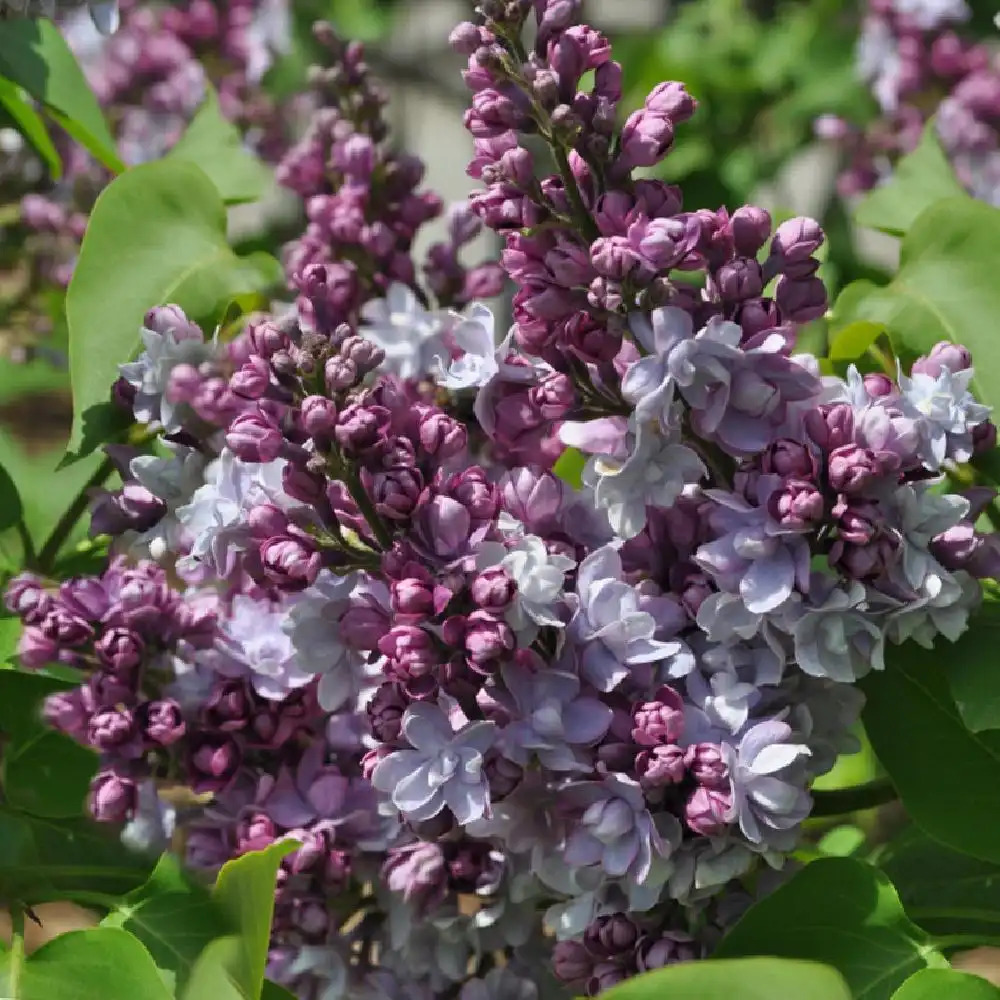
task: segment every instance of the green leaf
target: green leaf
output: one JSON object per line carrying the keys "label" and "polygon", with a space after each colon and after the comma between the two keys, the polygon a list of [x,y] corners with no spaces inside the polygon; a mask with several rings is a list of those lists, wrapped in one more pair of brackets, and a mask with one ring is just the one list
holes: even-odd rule
{"label": "green leaf", "polygon": [[[49,731],[41,715],[42,702],[50,694],[71,688],[74,684],[34,671],[9,670],[0,674],[0,730],[7,742],[16,748],[29,743]],[[12,619],[19,624],[19,619]]]}
{"label": "green leaf", "polygon": [[825,834],[817,844],[817,849],[824,855],[839,857],[847,857],[855,854],[864,846],[866,839],[865,831],[854,825],[849,824],[836,827]]}
{"label": "green leaf", "polygon": [[841,328],[831,339],[828,356],[831,360],[844,361],[855,361],[862,357],[884,332],[884,327],[878,323],[861,320],[853,322]]}
{"label": "green leaf", "polygon": [[124,895],[144,883],[152,867],[151,860],[125,849],[117,836],[107,829],[87,820],[51,820],[29,816],[0,806],[0,899],[19,899],[28,904],[54,900],[72,900],[89,901],[94,893],[105,895]]}
{"label": "green leaf", "polygon": [[1000,604],[988,601],[972,620],[969,628],[949,650],[947,676],[951,693],[963,722],[973,733],[988,730],[1000,730],[1000,665],[997,661],[997,649],[1000,642]]}
{"label": "green leaf", "polygon": [[907,919],[893,886],[883,874],[871,866],[849,858],[828,858],[812,862],[776,891],[754,905],[728,934],[715,954],[722,959],[761,954],[821,962],[836,968],[845,978],[855,1000],[889,1000],[894,989],[920,968],[946,965],[944,958],[931,947],[925,934]]}
{"label": "green leaf", "polygon": [[90,782],[97,770],[98,758],[96,753],[59,732],[48,731],[24,745],[7,748],[0,766],[0,778],[7,802],[13,807],[36,816],[58,819],[82,816]]}
{"label": "green leaf", "polygon": [[72,52],[57,27],[51,21],[19,19],[0,22],[0,74],[17,84],[45,106],[48,113],[77,141],[113,172],[125,170],[98,103]]}
{"label": "green leaf", "polygon": [[576,448],[568,447],[563,452],[552,467],[553,474],[566,483],[574,490],[582,489],[582,474],[588,457]]}
{"label": "green leaf", "polygon": [[238,967],[241,961],[241,943],[237,936],[231,935],[214,940],[208,945],[195,962],[183,994],[183,1000],[256,1000],[258,994],[243,994],[235,980],[232,970]]}
{"label": "green leaf", "polygon": [[247,148],[237,127],[222,115],[217,94],[210,89],[201,107],[180,139],[170,152],[167,158],[187,161],[199,166],[215,185],[226,204],[257,201],[265,193],[272,181],[271,170]]}
{"label": "green leaf", "polygon": [[211,321],[216,310],[238,294],[262,290],[280,282],[280,264],[267,254],[254,254],[244,258],[236,256],[226,242],[226,209],[214,185],[198,166],[175,158],[138,166],[121,175],[104,190],[95,204],[67,296],[67,310],[70,338],[70,364],[74,403],[74,423],[68,450],[80,454],[91,407],[106,403],[119,366],[135,353],[144,315],[153,305],[176,302],[197,322]]}
{"label": "green leaf", "polygon": [[993,334],[992,318],[1000,313],[1000,284],[995,277],[1000,269],[1000,246],[995,235],[1000,231],[1000,210],[965,196],[938,202],[920,215],[903,240],[899,273],[888,286],[860,297],[855,317],[886,324],[894,345],[901,345],[910,356],[927,353],[939,340],[963,344],[972,352],[975,369],[973,388],[980,400],[995,407],[1000,405],[1000,339]]}
{"label": "green leaf", "polygon": [[[22,623],[18,617],[6,615],[0,618],[0,667],[4,666],[16,655],[19,639],[22,629]],[[4,728],[0,723],[0,733]],[[2,712],[0,712],[0,718],[2,718]]]}
{"label": "green leaf", "polygon": [[22,503],[18,489],[13,479],[4,466],[0,463],[0,532],[18,524],[23,516]]}
{"label": "green leaf", "polygon": [[270,980],[264,980],[263,989],[261,995],[261,1000],[295,1000],[294,995],[288,990],[276,983]]}
{"label": "green leaf", "polygon": [[178,989],[186,983],[199,956],[212,941],[229,933],[232,929],[231,922],[212,899],[209,890],[184,873],[175,857],[164,853],[146,883],[123,899],[102,921],[102,926],[120,928],[134,935],[147,949],[160,969],[168,970],[174,974]]}
{"label": "green leaf", "polygon": [[906,234],[921,213],[935,203],[944,199],[959,197],[968,199],[938,141],[935,122],[932,118],[925,128],[920,144],[896,164],[891,180],[869,192],[856,211],[856,221],[864,226],[899,236]]}
{"label": "green leaf", "polygon": [[987,860],[1000,862],[1000,843],[993,824],[984,822],[984,817],[1000,815],[1000,732],[972,733],[965,727],[948,687],[947,672],[952,653],[942,641],[932,652],[909,642],[904,647],[890,646],[886,652],[886,670],[868,675],[860,684],[867,698],[862,718],[873,749],[895,786],[911,818],[929,835],[959,851]]}
{"label": "green leaf", "polygon": [[0,77],[0,103],[6,110],[23,136],[31,143],[47,165],[53,180],[58,180],[62,175],[62,162],[42,119],[32,105],[23,98],[21,89],[8,79]]}
{"label": "green leaf", "polygon": [[16,977],[12,977],[12,954],[7,952],[0,967],[0,994],[7,1000],[137,1000],[171,1000],[171,995],[162,981],[150,956],[136,939],[124,931],[104,928],[71,932],[58,936],[27,959]]}
{"label": "green leaf", "polygon": [[1000,865],[954,851],[931,839],[918,828],[912,825],[882,849],[877,861],[895,885],[908,916],[928,932],[935,935],[978,934],[995,937],[1000,934]]}
{"label": "green leaf", "polygon": [[905,982],[893,996],[892,1000],[1000,1000],[1000,990],[981,977],[953,970],[937,969],[922,970]]}
{"label": "green leaf", "polygon": [[725,996],[742,1000],[833,1000],[850,1000],[851,995],[842,977],[833,969],[816,963],[784,960],[773,958],[751,958],[736,960],[710,960],[676,965],[638,976],[601,994],[605,1000],[719,1000]]}
{"label": "green leaf", "polygon": [[263,850],[250,852],[226,863],[219,872],[213,896],[240,928],[238,956],[232,974],[245,996],[253,1000],[261,995],[273,909],[275,881],[281,860],[299,846],[293,841],[280,841]]}

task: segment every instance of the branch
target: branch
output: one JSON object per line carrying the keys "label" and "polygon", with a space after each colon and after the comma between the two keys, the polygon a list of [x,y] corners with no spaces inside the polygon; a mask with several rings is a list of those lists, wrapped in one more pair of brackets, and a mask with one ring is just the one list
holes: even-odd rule
{"label": "branch", "polygon": [[843,789],[829,790],[812,790],[814,805],[811,817],[838,816],[877,807],[894,801],[899,797],[889,778],[880,778],[863,784]]}

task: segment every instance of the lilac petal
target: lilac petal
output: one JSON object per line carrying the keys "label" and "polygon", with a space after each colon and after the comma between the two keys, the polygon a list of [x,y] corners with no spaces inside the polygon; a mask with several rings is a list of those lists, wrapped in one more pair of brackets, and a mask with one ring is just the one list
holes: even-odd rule
{"label": "lilac petal", "polygon": [[742,761],[752,761],[769,745],[786,741],[791,736],[792,730],[787,724],[778,720],[773,719],[756,724],[742,737],[739,748],[739,754]]}
{"label": "lilac petal", "polygon": [[306,825],[316,818],[316,811],[303,798],[296,788],[289,768],[282,768],[274,787],[264,803],[264,807],[269,816],[278,824],[288,829]]}
{"label": "lilac petal", "polygon": [[[411,771],[397,783],[392,792],[392,800],[397,807],[405,813],[414,813],[433,802],[436,798],[440,798],[438,788],[432,786],[430,778],[430,766],[426,763],[422,763]],[[435,811],[439,811],[443,805],[443,801]]]}
{"label": "lilac petal", "polygon": [[626,441],[628,430],[627,419],[623,417],[607,417],[584,422],[567,421],[562,424],[559,431],[560,441],[570,447],[575,447],[588,454],[608,455],[617,458],[624,458],[627,454]]}
{"label": "lilac petal", "polygon": [[628,677],[631,672],[628,666],[617,659],[606,646],[598,642],[592,642],[585,647],[580,663],[581,674],[599,691],[608,692],[612,690]]}
{"label": "lilac petal", "polygon": [[598,581],[609,579],[618,580],[622,573],[622,565],[620,556],[616,549],[609,545],[605,545],[591,553],[580,563],[577,578],[577,592],[585,601],[591,589]]}
{"label": "lilac petal", "polygon": [[631,403],[636,404],[661,387],[667,376],[666,367],[662,359],[654,356],[648,356],[638,360],[629,366],[621,382],[621,391],[624,398]]}
{"label": "lilac petal", "polygon": [[754,781],[751,787],[751,798],[758,804],[770,812],[785,814],[794,808],[795,804],[799,797],[800,790],[792,784],[773,777],[764,777]]}
{"label": "lilac petal", "polygon": [[757,560],[750,565],[740,582],[740,592],[747,607],[752,613],[763,614],[772,611],[783,603],[792,593],[795,573],[795,569],[791,554],[786,548],[780,547],[769,557]]}
{"label": "lilac petal", "polygon": [[577,830],[569,837],[563,852],[563,857],[567,864],[576,867],[596,864],[600,862],[604,851],[604,846],[595,838],[584,830]]}
{"label": "lilac petal", "polygon": [[402,724],[403,733],[408,742],[417,749],[429,753],[435,753],[449,744],[454,736],[454,732],[445,714],[438,706],[422,702],[418,702],[409,706],[404,714]]}
{"label": "lilac petal", "polygon": [[464,825],[474,821],[484,816],[488,810],[489,800],[488,789],[482,784],[472,784],[456,781],[450,781],[443,789],[444,801],[455,816],[457,823]]}
{"label": "lilac petal", "polygon": [[308,794],[308,800],[313,806],[317,815],[324,818],[335,817],[341,812],[345,801],[349,785],[349,780],[340,774],[328,774],[318,779],[310,788]]}
{"label": "lilac petal", "polygon": [[756,775],[772,774],[794,763],[799,757],[804,755],[804,747],[789,744],[773,744],[764,748],[753,758],[752,769]]}
{"label": "lilac petal", "polygon": [[477,721],[466,726],[453,738],[451,746],[456,749],[466,748],[477,751],[481,755],[486,753],[493,745],[496,734],[496,724],[490,721]]}
{"label": "lilac petal", "polygon": [[593,744],[603,737],[609,728],[613,713],[611,708],[594,698],[582,697],[565,706],[562,716],[565,740],[570,744],[585,745]]}
{"label": "lilac petal", "polygon": [[423,759],[421,754],[412,750],[400,750],[392,753],[378,762],[372,772],[371,780],[374,787],[384,793],[391,795],[400,782],[421,765]]}
{"label": "lilac petal", "polygon": [[627,836],[623,836],[604,849],[602,860],[603,866],[609,875],[616,877],[626,874],[639,853],[640,839],[637,833],[633,832]]}

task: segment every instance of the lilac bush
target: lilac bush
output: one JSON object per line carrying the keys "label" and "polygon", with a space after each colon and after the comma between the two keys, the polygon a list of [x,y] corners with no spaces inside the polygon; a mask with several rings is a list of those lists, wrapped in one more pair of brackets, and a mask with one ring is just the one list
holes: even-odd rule
{"label": "lilac bush", "polygon": [[[416,262],[413,238],[443,207],[422,185],[422,164],[392,147],[362,48],[317,25],[332,66],[315,74],[318,105],[304,135],[279,162],[278,179],[302,198],[309,224],[284,256],[295,308],[254,320],[232,341],[207,335],[175,305],[149,311],[137,360],[122,363],[113,396],[163,449],[113,448],[125,485],[93,495],[93,532],[113,535],[114,558],[105,573],[59,584],[25,573],[9,584],[6,606],[25,623],[19,657],[27,669],[58,662],[84,672],[81,688],[49,697],[46,719],[102,755],[89,806],[97,820],[123,825],[130,842],[160,843],[181,829],[189,865],[211,874],[229,859],[286,839],[296,843],[279,870],[268,974],[303,1000],[363,997],[519,998],[593,996],[638,973],[706,957],[749,902],[747,886],[785,872],[812,809],[811,785],[854,745],[862,676],[882,669],[887,647],[958,641],[996,568],[996,545],[977,526],[978,500],[953,491],[947,473],[993,447],[989,409],[972,397],[973,361],[965,348],[942,342],[904,369],[836,375],[796,347],[801,328],[828,310],[817,254],[826,237],[815,221],[796,217],[775,227],[763,208],[685,209],[680,189],[647,174],[668,156],[697,105],[681,83],[660,83],[619,128],[623,73],[602,33],[580,22],[577,0],[483,1],[478,22],[458,25],[450,44],[466,57],[474,192],[447,215],[446,238]],[[503,239],[502,264],[462,262],[458,253],[484,225]],[[505,337],[482,299],[499,292],[506,275],[516,286],[513,327]],[[560,478],[566,456],[583,465],[578,488]],[[179,786],[197,793],[174,808],[164,792]]]}

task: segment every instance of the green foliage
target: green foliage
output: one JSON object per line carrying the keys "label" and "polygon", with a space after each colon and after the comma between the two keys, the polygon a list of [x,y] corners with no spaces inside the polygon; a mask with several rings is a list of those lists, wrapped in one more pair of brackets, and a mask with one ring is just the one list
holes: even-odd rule
{"label": "green foliage", "polygon": [[[135,352],[144,314],[155,304],[177,303],[195,320],[211,327],[219,311],[234,295],[266,289],[280,280],[280,264],[263,252],[239,258],[226,242],[226,211],[218,191],[200,167],[172,158],[136,167],[117,178],[97,199],[67,296],[67,312],[70,334],[70,364],[74,403],[74,423],[68,450],[82,455],[100,443],[101,435],[87,434],[87,419],[94,419],[92,408],[101,414],[120,364]],[[114,275],[114,293],[109,295],[107,275]]]}
{"label": "green foliage", "polygon": [[893,996],[893,1000],[1000,1000],[1000,990],[983,978],[953,970],[929,969],[918,973],[906,982]]}
{"label": "green foliage", "polygon": [[44,121],[35,109],[23,96],[21,88],[8,79],[0,77],[0,102],[18,130],[33,146],[46,164],[53,179],[58,180],[62,174],[62,161],[46,128]]}
{"label": "green foliage", "polygon": [[239,929],[238,945],[235,949],[230,973],[245,997],[255,1000],[261,995],[274,900],[274,887],[281,860],[299,846],[293,841],[280,841],[264,850],[248,853],[226,863],[220,871],[213,894],[214,899],[237,925]]}
{"label": "green foliage", "polygon": [[170,971],[179,990],[185,985],[202,951],[213,941],[231,931],[231,922],[211,898],[209,891],[183,872],[174,856],[164,853],[146,883],[124,897],[102,921],[102,926],[120,928],[134,935],[147,949],[160,969]]}
{"label": "green foliage", "polygon": [[569,447],[565,449],[554,465],[552,470],[553,474],[566,483],[574,490],[579,490],[582,486],[582,474],[588,457],[578,449]]}
{"label": "green foliage", "polygon": [[201,168],[216,187],[225,205],[256,201],[265,193],[271,181],[271,172],[245,145],[238,128],[222,115],[217,93],[210,89],[201,107],[180,139],[169,153],[167,159],[190,162]]}
{"label": "green foliage", "polygon": [[0,75],[18,85],[43,105],[50,116],[97,159],[115,173],[124,169],[100,108],[73,54],[59,30],[52,22],[40,20],[14,19],[0,23]]}
{"label": "green foliage", "polygon": [[1000,664],[997,659],[997,645],[1000,640],[1000,603],[988,601],[971,623],[967,632],[962,635],[949,652],[947,676],[952,696],[965,726],[974,733],[989,730],[1000,730]]}
{"label": "green foliage", "polygon": [[905,235],[923,211],[939,201],[956,197],[967,197],[941,147],[937,137],[935,124],[933,120],[926,127],[920,143],[916,149],[902,158],[895,166],[891,180],[870,192],[858,207],[855,217],[859,224],[897,236]]}
{"label": "green foliage", "polygon": [[12,950],[2,957],[3,963],[0,967],[0,989],[5,1000],[95,1000],[171,1000],[171,996],[149,954],[133,936],[124,931],[106,928],[71,932],[57,937],[26,960]]}
{"label": "green foliage", "polygon": [[985,940],[996,936],[1000,920],[1000,864],[980,860],[952,850],[933,840],[915,826],[905,830],[879,852],[878,863],[896,886],[908,916],[928,932],[937,935],[983,935]]}
{"label": "green foliage", "polygon": [[47,731],[24,744],[8,746],[5,750],[0,768],[0,776],[7,802],[14,807],[40,817],[57,818],[72,818],[82,814],[90,782],[97,768],[97,755],[62,733]]}
{"label": "green foliage", "polygon": [[739,960],[709,961],[676,965],[639,976],[601,994],[607,1000],[714,1000],[727,996],[738,997],[742,1000],[777,1000],[783,998],[798,1000],[850,1000],[851,995],[843,979],[835,970],[815,963],[783,960],[772,958],[753,958]]}
{"label": "green foliage", "polygon": [[966,728],[949,690],[947,674],[953,656],[946,647],[927,651],[911,642],[904,648],[889,646],[886,652],[886,670],[868,675],[861,684],[867,699],[863,714],[866,731],[878,758],[892,780],[910,816],[929,835],[952,848],[986,860],[1000,862],[1000,842],[991,823],[983,823],[984,817],[1000,815],[1000,731],[973,733]]}
{"label": "green foliage", "polygon": [[754,905],[728,934],[715,954],[722,959],[764,954],[784,958],[817,961],[833,967],[843,975],[855,1000],[889,1000],[893,992],[908,976],[924,968],[945,966],[945,960],[931,945],[926,934],[909,921],[891,883],[876,868],[848,858],[828,858],[812,862],[780,888]]}
{"label": "green foliage", "polygon": [[965,196],[938,201],[919,215],[902,242],[900,271],[884,289],[869,282],[857,282],[844,290],[833,309],[835,319],[845,322],[861,319],[885,325],[903,360],[928,352],[939,340],[963,344],[974,354],[976,372],[973,388],[980,400],[995,407],[1000,404],[1000,340],[994,335],[990,318],[1000,314],[1000,285],[995,278],[1000,268],[1000,246],[995,235],[1000,229],[1000,210]]}

